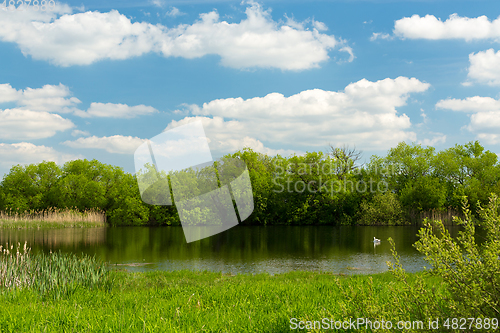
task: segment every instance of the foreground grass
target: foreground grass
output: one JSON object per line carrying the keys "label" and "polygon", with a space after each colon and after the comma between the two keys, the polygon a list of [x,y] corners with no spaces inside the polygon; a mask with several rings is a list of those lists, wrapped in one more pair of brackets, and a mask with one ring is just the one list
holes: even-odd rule
{"label": "foreground grass", "polygon": [[[28,289],[6,292],[0,295],[0,332],[64,332],[69,331],[86,332],[290,332],[290,318],[301,320],[321,320],[328,317],[337,320],[345,318],[345,305],[356,311],[355,306],[346,304],[342,289],[372,287],[378,301],[385,302],[391,297],[391,288],[397,288],[398,284],[390,273],[367,276],[338,276],[328,273],[294,272],[272,276],[267,274],[234,276],[220,273],[183,271],[176,272],[129,273],[116,271],[111,273],[114,283],[112,290],[80,288],[68,296],[57,300],[44,298],[32,290]],[[440,280],[426,276],[425,281],[431,285],[439,285]]]}

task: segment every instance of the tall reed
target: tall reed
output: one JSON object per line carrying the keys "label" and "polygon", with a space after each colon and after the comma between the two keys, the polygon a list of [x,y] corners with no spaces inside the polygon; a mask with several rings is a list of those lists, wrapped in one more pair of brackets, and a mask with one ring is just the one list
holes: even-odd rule
{"label": "tall reed", "polygon": [[60,252],[47,254],[43,253],[33,255],[26,242],[23,247],[18,243],[14,252],[14,246],[7,243],[5,247],[0,244],[0,290],[6,291],[17,290],[27,288],[34,290],[44,297],[52,297],[56,299],[71,294],[79,288],[103,288],[107,290],[111,288],[112,282],[110,272],[104,263],[92,257],[82,254],[81,258],[73,254],[65,254]]}
{"label": "tall reed", "polygon": [[0,227],[65,227],[84,226],[88,227],[97,226],[105,226],[106,222],[106,216],[105,212],[99,210],[91,209],[81,212],[75,209],[67,209],[49,208],[49,209],[38,211],[31,210],[31,211],[20,212],[15,210],[4,211],[0,211]]}
{"label": "tall reed", "polygon": [[433,221],[440,220],[446,225],[457,225],[454,222],[454,217],[464,218],[464,214],[460,211],[455,210],[451,208],[447,210],[439,210],[435,209],[426,211],[418,211],[414,209],[407,209],[407,215],[409,220],[412,224],[419,225],[423,225],[423,222],[426,218]]}

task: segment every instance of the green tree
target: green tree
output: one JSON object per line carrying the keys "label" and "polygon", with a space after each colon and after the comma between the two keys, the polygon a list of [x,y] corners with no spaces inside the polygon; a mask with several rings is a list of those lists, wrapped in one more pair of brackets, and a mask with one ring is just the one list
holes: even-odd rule
{"label": "green tree", "polygon": [[61,193],[61,198],[62,206],[69,208],[76,208],[81,211],[88,209],[102,209],[105,203],[104,189],[102,185],[95,181],[90,180],[85,174],[67,174],[62,178],[60,183]]}
{"label": "green tree", "polygon": [[116,206],[117,197],[123,198],[120,192],[123,186],[129,179],[131,175],[124,172],[121,168],[104,164],[96,160],[74,160],[66,163],[63,168],[63,174],[59,184],[61,195],[62,206],[70,208],[75,207],[80,210],[91,209],[98,209],[107,211]]}
{"label": "green tree", "polygon": [[277,202],[273,200],[276,197],[273,191],[273,184],[272,179],[275,168],[273,161],[274,159],[264,154],[256,152],[249,148],[244,148],[244,149],[228,156],[229,157],[242,159],[246,164],[249,171],[249,175],[251,180],[254,199],[254,211],[250,217],[242,223],[245,224],[259,224],[264,225],[270,223],[274,220],[272,211],[273,207],[279,210],[279,206],[273,206]]}
{"label": "green tree", "polygon": [[5,196],[3,186],[0,186],[0,211],[4,211],[5,209]]}
{"label": "green tree", "polygon": [[149,221],[149,207],[141,201],[138,185],[135,177],[129,174],[124,174],[120,181],[113,190],[113,198],[107,211],[108,222],[113,225],[146,225]]}
{"label": "green tree", "polygon": [[173,206],[148,205],[149,211],[149,219],[148,224],[153,225],[181,225],[180,219],[178,215],[177,209]]}
{"label": "green tree", "polygon": [[389,186],[398,194],[409,184],[423,177],[431,175],[433,171],[433,164],[435,156],[435,149],[432,147],[423,148],[420,144],[413,143],[411,146],[402,141],[394,148],[390,149],[382,166],[391,171],[391,176],[389,179],[390,183]]}
{"label": "green tree", "polygon": [[477,203],[478,201],[484,205],[488,203],[488,193],[500,193],[500,167],[498,163],[497,155],[484,149],[477,140],[463,145],[457,145],[442,152],[438,153],[435,162],[435,175],[446,182],[447,190],[447,205],[459,209],[461,205],[461,198],[463,194],[467,196],[474,212],[477,210]]}
{"label": "green tree", "polygon": [[405,188],[400,193],[400,199],[402,204],[407,207],[415,208],[420,211],[425,211],[433,209],[442,209],[445,202],[446,196],[446,188],[437,178],[429,176],[424,176],[410,182],[407,182]]}
{"label": "green tree", "polygon": [[4,178],[2,182],[2,187],[4,195],[4,199],[3,208],[9,210],[14,210],[22,212],[29,210],[36,210],[45,209],[51,207],[58,207],[58,200],[60,196],[58,190],[58,186],[61,175],[61,169],[53,162],[44,162],[37,164],[32,164],[24,166],[18,165],[12,167],[9,173]]}
{"label": "green tree", "polygon": [[360,206],[358,222],[363,225],[402,225],[407,224],[402,206],[397,197],[394,193],[389,191],[384,193],[376,193],[371,201],[363,201]]}

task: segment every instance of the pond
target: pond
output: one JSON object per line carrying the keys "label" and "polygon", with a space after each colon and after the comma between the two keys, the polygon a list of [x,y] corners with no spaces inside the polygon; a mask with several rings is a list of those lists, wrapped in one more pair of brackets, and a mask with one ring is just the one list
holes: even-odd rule
{"label": "pond", "polygon": [[[369,274],[387,271],[386,261],[393,260],[387,239],[391,237],[395,241],[397,250],[404,268],[410,272],[422,270],[426,263],[422,255],[411,246],[417,239],[418,227],[379,227],[361,226],[343,227],[321,226],[238,226],[214,236],[191,243],[186,243],[182,227],[116,227],[94,228],[40,229],[0,229],[0,244],[14,243],[27,241],[33,252],[44,251],[58,251],[94,255],[119,269],[134,271],[165,270],[205,270],[232,273],[257,273],[266,272],[274,274],[297,270],[323,271],[347,274]],[[381,245],[373,245],[373,236],[382,239]],[[456,235],[459,227],[450,227],[451,234]]]}

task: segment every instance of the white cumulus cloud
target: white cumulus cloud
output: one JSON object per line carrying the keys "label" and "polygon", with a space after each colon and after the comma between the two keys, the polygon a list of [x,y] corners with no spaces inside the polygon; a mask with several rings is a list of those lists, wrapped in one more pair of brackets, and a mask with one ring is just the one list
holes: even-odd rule
{"label": "white cumulus cloud", "polygon": [[470,54],[469,57],[470,66],[468,70],[468,80],[464,85],[469,85],[473,82],[490,85],[491,86],[500,86],[500,51],[495,52],[492,48],[488,50]]}
{"label": "white cumulus cloud", "polygon": [[331,143],[354,143],[358,148],[380,150],[388,148],[403,140],[416,140],[416,134],[409,130],[411,123],[407,115],[398,113],[397,108],[406,104],[409,94],[427,91],[430,85],[413,78],[399,77],[395,79],[386,79],[374,82],[364,79],[348,85],[344,90],[339,92],[317,89],[304,91],[288,97],[278,93],[271,93],[265,96],[247,99],[237,98],[220,99],[205,103],[201,106],[195,105],[186,106],[190,115],[179,121],[172,121],[166,130],[201,118],[213,151],[228,152],[248,146],[265,150],[264,144],[273,144],[278,146],[291,145],[307,149],[324,147]]}
{"label": "white cumulus cloud", "polygon": [[[34,89],[30,88],[17,90],[9,84],[0,84],[0,139],[17,140],[25,140],[47,138],[53,136],[58,132],[66,131],[76,126],[69,120],[53,113],[66,113],[76,110],[76,104],[81,102],[77,99],[70,96],[69,88],[61,84],[57,85],[46,85],[41,88]],[[4,103],[16,104],[15,108],[1,108]]]}
{"label": "white cumulus cloud", "polygon": [[166,57],[196,58],[211,54],[220,56],[222,65],[239,69],[259,67],[287,70],[301,70],[318,67],[320,63],[329,59],[328,52],[336,48],[352,52],[341,39],[318,31],[327,27],[316,21],[312,30],[275,22],[268,11],[263,10],[259,4],[252,2],[246,9],[247,18],[238,23],[220,22],[218,13],[214,11],[200,15],[200,19],[192,24],[183,24],[170,28],[159,24],[155,25],[145,22],[133,22],[124,15],[115,10],[106,13],[88,12],[72,14],[68,7],[58,7],[55,12],[34,14],[30,11],[10,12],[0,11],[0,41],[16,43],[25,56],[29,55],[35,59],[45,60],[59,66],[87,65],[103,59],[119,60],[139,56],[151,52],[155,52]]}
{"label": "white cumulus cloud", "polygon": [[57,151],[50,147],[42,146],[44,145],[39,146],[26,142],[12,144],[0,143],[0,156],[2,157],[0,160],[0,177],[4,174],[8,172],[13,165],[39,163],[43,161],[53,161],[58,164],[62,164],[68,161],[83,158],[83,156],[63,153]]}
{"label": "white cumulus cloud", "polygon": [[456,14],[452,14],[449,18],[444,21],[432,15],[427,15],[423,17],[416,15],[409,17],[405,17],[395,22],[394,31],[394,35],[402,38],[415,39],[428,39],[432,40],[449,39],[463,39],[467,41],[485,39],[499,40],[500,36],[500,17],[491,21],[485,15],[474,18],[462,17]]}
{"label": "white cumulus cloud", "polygon": [[417,141],[421,144],[425,146],[433,146],[437,144],[444,144],[446,141],[447,136],[441,133],[430,133],[435,135],[433,137],[432,139],[427,139],[427,138]]}
{"label": "white cumulus cloud", "polygon": [[454,111],[470,113],[470,122],[465,128],[471,132],[475,133],[478,139],[490,144],[495,144],[500,142],[498,139],[500,131],[500,101],[489,97],[474,96],[464,99],[448,99],[439,101],[436,105],[436,108],[442,109],[446,109]]}
{"label": "white cumulus cloud", "polygon": [[328,27],[322,22],[313,20],[312,23],[314,27],[315,28],[319,31],[327,31],[328,29]]}
{"label": "white cumulus cloud", "polygon": [[61,144],[74,148],[84,148],[103,149],[110,153],[125,154],[133,154],[134,152],[145,140],[137,137],[117,135],[105,137],[99,137],[93,136],[84,138],[80,138],[74,141],[66,141]]}
{"label": "white cumulus cloud", "polygon": [[153,114],[159,111],[150,106],[141,105],[133,106],[129,106],[125,104],[101,103],[91,103],[91,104],[87,111],[76,111],[75,114],[81,117],[97,117],[120,118],[129,119],[142,115],[146,115]]}
{"label": "white cumulus cloud", "polygon": [[16,102],[20,100],[22,97],[22,92],[19,91],[14,88],[9,84],[0,84],[0,103]]}
{"label": "white cumulus cloud", "polygon": [[3,103],[14,103],[18,106],[17,110],[35,111],[53,113],[72,113],[80,117],[97,117],[120,118],[128,119],[143,115],[153,114],[158,112],[158,110],[150,106],[143,105],[129,106],[125,104],[103,103],[93,102],[86,111],[82,110],[76,107],[82,102],[77,98],[73,97],[68,87],[62,84],[56,85],[45,85],[41,88],[27,88],[18,90],[14,88],[9,84],[0,84],[0,105]]}
{"label": "white cumulus cloud", "polygon": [[6,109],[4,110],[0,110],[0,139],[17,140],[25,140],[46,138],[54,136],[58,132],[65,131],[74,127],[75,125],[69,120],[63,118],[59,115],[46,112],[33,111],[21,109]]}
{"label": "white cumulus cloud", "polygon": [[480,141],[495,145],[500,143],[500,136],[499,134],[483,133],[479,133],[477,136],[477,137]]}
{"label": "white cumulus cloud", "polygon": [[21,109],[35,111],[39,111],[59,113],[68,113],[77,110],[76,105],[82,102],[78,98],[72,97],[69,88],[62,84],[56,85],[45,85],[41,88],[28,88],[17,90],[9,84],[0,84],[0,103],[13,102]]}
{"label": "white cumulus cloud", "polygon": [[472,113],[488,111],[500,111],[500,101],[490,97],[473,96],[475,97],[469,97],[465,99],[451,99],[441,100],[437,102],[436,107],[440,109],[447,109],[455,111],[469,112]]}

